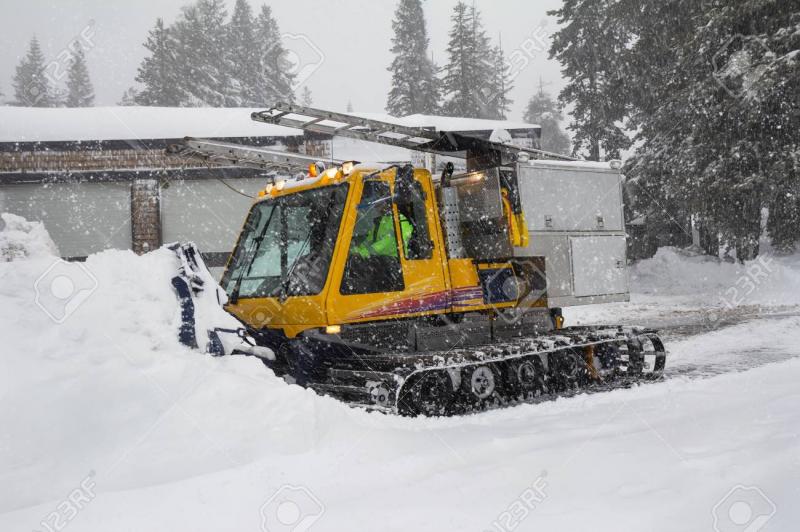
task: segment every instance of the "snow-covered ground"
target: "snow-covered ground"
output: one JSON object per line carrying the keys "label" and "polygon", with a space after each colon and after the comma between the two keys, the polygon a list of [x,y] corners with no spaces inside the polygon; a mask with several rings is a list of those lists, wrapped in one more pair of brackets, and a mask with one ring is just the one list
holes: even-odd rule
{"label": "snow-covered ground", "polygon": [[451,419],[406,419],[352,409],[278,379],[255,358],[211,358],[179,346],[175,337],[180,312],[169,282],[177,260],[164,249],[139,257],[125,250],[92,255],[84,265],[58,263],[41,227],[9,218],[0,240],[0,255],[14,243],[13,261],[0,263],[0,425],[0,530],[80,531],[441,530],[507,531],[514,530],[719,530],[797,530],[800,515],[800,341],[800,257],[770,258],[742,267],[666,250],[632,269],[633,302],[567,311],[569,321],[623,321],[665,325],[670,371],[664,382]]}

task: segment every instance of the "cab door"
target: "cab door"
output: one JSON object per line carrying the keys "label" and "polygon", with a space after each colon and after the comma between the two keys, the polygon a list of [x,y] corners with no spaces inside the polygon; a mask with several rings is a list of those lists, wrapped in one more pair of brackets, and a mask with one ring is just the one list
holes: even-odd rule
{"label": "cab door", "polygon": [[401,249],[402,262],[407,294],[418,306],[420,312],[439,312],[447,310],[450,305],[449,277],[445,274],[444,247],[437,230],[438,224],[435,196],[430,175],[427,171],[417,170],[414,174],[413,188],[405,201],[396,201],[394,206]]}
{"label": "cab door", "polygon": [[445,310],[450,302],[442,262],[442,245],[435,232],[436,214],[433,205],[434,198],[429,173],[415,173],[412,200],[399,204],[395,202],[393,173],[364,178],[357,187],[356,213],[349,219],[347,235],[343,233],[342,252],[338,258],[336,271],[341,273],[339,283],[334,276],[328,299],[328,319],[330,324],[339,324],[416,316]]}

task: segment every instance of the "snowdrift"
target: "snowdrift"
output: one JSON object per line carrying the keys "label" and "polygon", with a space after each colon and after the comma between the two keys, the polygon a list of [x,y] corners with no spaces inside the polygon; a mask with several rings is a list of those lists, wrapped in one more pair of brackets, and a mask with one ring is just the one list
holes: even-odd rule
{"label": "snowdrift", "polygon": [[702,301],[711,306],[726,306],[731,307],[752,304],[777,305],[800,305],[800,255],[782,257],[771,255],[763,255],[755,260],[743,264],[728,262],[702,255],[694,255],[679,249],[668,247],[659,249],[653,258],[639,262],[631,270],[631,292],[637,296],[680,297]]}
{"label": "snowdrift", "polygon": [[[518,530],[710,530],[715,506],[737,485],[758,486],[776,509],[769,526],[785,531],[799,520],[796,479],[800,477],[796,436],[800,421],[800,364],[795,347],[800,339],[800,317],[765,323],[745,323],[717,333],[681,340],[668,348],[679,351],[682,368],[726,359],[733,368],[747,371],[704,379],[678,375],[662,383],[451,419],[404,419],[356,410],[280,380],[253,357],[210,357],[179,345],[176,335],[181,313],[169,281],[177,266],[175,256],[165,248],[139,257],[128,251],[106,251],[68,269],[51,252],[43,229],[9,237],[8,224],[2,235],[26,251],[11,262],[0,262],[0,401],[0,530],[40,530],[69,494],[90,477],[97,495],[69,521],[73,530],[259,530],[271,521],[274,497],[307,491],[322,511],[314,530],[503,530],[504,516],[534,486],[544,494],[519,519]],[[53,270],[87,290],[79,305],[51,307],[36,295],[53,287]],[[766,338],[782,362],[757,368],[735,365]],[[654,277],[667,270],[658,257],[648,267]]]}
{"label": "snowdrift", "polygon": [[[165,248],[140,257],[129,251],[109,251],[89,257],[85,264],[63,262],[51,253],[55,251],[40,224],[25,225],[18,217],[2,216],[9,221],[0,237],[14,252],[16,261],[0,263],[0,319],[3,341],[0,380],[4,401],[0,422],[14,427],[12,447],[0,446],[3,450],[4,510],[28,504],[42,496],[53,498],[59,496],[76,474],[124,459],[120,450],[134,445],[145,429],[167,414],[176,400],[194,390],[207,432],[238,434],[253,411],[237,421],[237,402],[247,403],[263,396],[270,378],[285,391],[285,384],[271,376],[257,359],[233,358],[215,359],[179,345],[177,338],[181,312],[170,281],[179,266],[175,255]],[[197,300],[197,313],[207,321],[218,320],[220,310],[212,296]],[[175,449],[204,449],[209,443],[195,435],[167,439]],[[170,457],[161,455],[150,458],[157,481],[175,477],[160,477]],[[193,470],[196,474],[220,466],[201,452]],[[41,478],[41,486],[31,486],[30,478]],[[214,405],[229,404],[214,414]],[[72,292],[64,291],[64,282],[71,283]],[[203,381],[211,377],[210,388],[205,388]],[[252,440],[243,447],[258,443]]]}
{"label": "snowdrift", "polygon": [[29,222],[23,218],[9,213],[1,213],[0,218],[0,262],[8,262],[28,258],[58,256],[57,248],[41,222]]}
{"label": "snowdrift", "polygon": [[760,316],[796,313],[800,300],[800,253],[789,256],[766,254],[744,264],[729,262],[675,248],[660,248],[653,258],[636,263],[630,269],[631,301],[627,303],[567,308],[564,313],[568,324],[636,324],[664,329],[668,326],[703,324],[708,327],[716,327]]}

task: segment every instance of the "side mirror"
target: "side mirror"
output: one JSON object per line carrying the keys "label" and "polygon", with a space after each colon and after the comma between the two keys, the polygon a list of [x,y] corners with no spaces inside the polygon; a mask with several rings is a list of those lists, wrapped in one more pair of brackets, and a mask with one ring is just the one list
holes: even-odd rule
{"label": "side mirror", "polygon": [[395,180],[394,193],[393,202],[398,205],[407,205],[413,202],[415,194],[415,190],[414,169],[412,165],[408,164],[397,170]]}
{"label": "side mirror", "polygon": [[395,189],[393,201],[397,208],[400,215],[405,217],[413,228],[412,241],[409,245],[413,252],[413,258],[429,258],[434,245],[430,239],[428,225],[426,217],[426,194],[420,183],[415,180],[413,166],[407,165],[397,170],[395,181]]}
{"label": "side mirror", "polygon": [[455,168],[453,162],[447,162],[442,172],[441,179],[441,187],[450,187],[451,183],[451,179],[454,173]]}

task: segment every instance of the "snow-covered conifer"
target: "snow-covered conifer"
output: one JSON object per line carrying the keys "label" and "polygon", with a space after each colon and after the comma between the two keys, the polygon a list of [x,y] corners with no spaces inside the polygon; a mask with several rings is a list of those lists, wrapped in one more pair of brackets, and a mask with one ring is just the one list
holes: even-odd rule
{"label": "snow-covered conifer", "polygon": [[46,66],[45,59],[37,38],[34,36],[30,41],[28,51],[16,68],[13,84],[15,96],[15,105],[35,107],[53,107],[57,103],[53,93],[54,89],[51,85],[45,71]]}
{"label": "snow-covered conifer", "polygon": [[68,107],[93,107],[95,95],[89,74],[83,49],[79,48],[73,52],[73,59],[67,72],[67,81],[66,79],[67,92],[65,102]]}
{"label": "snow-covered conifer", "polygon": [[395,56],[388,70],[392,73],[391,89],[388,96],[386,108],[387,112],[395,116],[404,116],[412,114],[436,114],[439,109],[439,82],[436,76],[436,68],[428,54],[429,42],[421,0],[400,0],[395,13],[395,17],[392,24],[393,32],[391,53]]}

